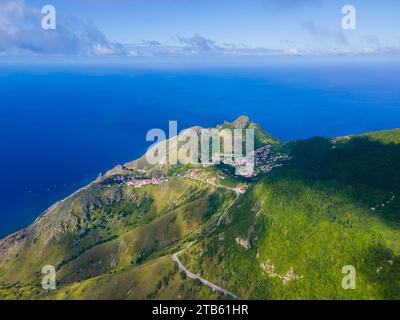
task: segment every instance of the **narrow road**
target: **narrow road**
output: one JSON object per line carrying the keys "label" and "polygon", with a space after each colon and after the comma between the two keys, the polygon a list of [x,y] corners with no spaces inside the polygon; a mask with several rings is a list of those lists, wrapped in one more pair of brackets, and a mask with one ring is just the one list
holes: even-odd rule
{"label": "narrow road", "polygon": [[221,223],[228,210],[234,205],[239,198],[242,192],[241,193],[240,188],[234,188],[218,184],[212,183],[202,179],[193,177],[185,176],[184,177],[184,178],[191,179],[193,180],[202,182],[218,188],[222,188],[235,192],[236,196],[235,200],[226,208],[219,218],[214,228],[218,227]]}
{"label": "narrow road", "polygon": [[223,188],[234,192],[238,195],[239,195],[242,193],[238,190],[241,188],[234,188],[218,184],[209,182],[205,180],[199,178],[187,176],[185,174],[184,178],[191,179],[197,181],[198,181],[209,184],[209,185],[214,186],[219,188]]}
{"label": "narrow road", "polygon": [[217,222],[217,223],[214,228],[218,227],[221,224],[222,220],[225,216],[228,211],[236,202],[239,199],[240,195],[241,194],[236,194],[236,198],[235,199],[224,211],[219,218]]}
{"label": "narrow road", "polygon": [[[237,296],[225,289],[216,285],[209,281],[193,273],[186,269],[180,261],[178,257],[192,245],[197,241],[192,241],[194,242],[189,243],[185,248],[173,254],[172,255],[172,260],[178,265],[179,269],[185,273],[187,277],[198,280],[205,285],[216,291],[218,291],[237,300],[241,300]],[[216,224],[212,230],[219,226],[223,218],[227,212],[236,202],[239,198],[242,192],[237,188],[233,188],[226,186],[209,182],[196,177],[183,176],[186,178],[202,182],[214,186],[218,188],[223,188],[235,192],[236,196],[234,200],[224,211],[219,218]]]}
{"label": "narrow road", "polygon": [[183,266],[178,257],[181,254],[193,244],[197,241],[193,241],[187,246],[183,249],[178,252],[174,253],[172,256],[172,260],[178,265],[179,269],[185,273],[187,277],[197,280],[198,280],[205,285],[216,291],[218,291],[233,298],[237,300],[240,300],[237,296],[230,292],[220,287],[201,277],[192,273]]}

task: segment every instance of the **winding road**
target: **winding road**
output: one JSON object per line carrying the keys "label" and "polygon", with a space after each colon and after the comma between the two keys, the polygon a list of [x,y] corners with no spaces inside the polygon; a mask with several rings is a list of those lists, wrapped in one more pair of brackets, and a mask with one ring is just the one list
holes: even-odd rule
{"label": "winding road", "polygon": [[172,255],[172,260],[178,265],[179,269],[185,273],[187,277],[197,280],[198,280],[205,285],[216,291],[218,291],[233,298],[237,300],[240,300],[237,296],[225,289],[216,285],[209,281],[193,273],[186,269],[180,261],[178,257],[178,256],[191,246],[191,245],[195,243],[197,241],[193,241],[183,249],[177,252]]}
{"label": "winding road", "polygon": [[[236,295],[225,289],[193,273],[186,269],[179,259],[179,255],[183,253],[192,245],[197,241],[193,241],[188,244],[185,248],[173,254],[172,255],[172,259],[178,266],[181,271],[185,273],[187,277],[200,281],[203,284],[209,287],[215,291],[218,291],[237,300],[241,300]],[[214,186],[218,188],[223,188],[235,192],[236,196],[234,200],[224,211],[219,218],[216,224],[213,229],[219,226],[223,218],[227,212],[236,202],[239,198],[241,193],[239,188],[233,188],[226,186],[209,182],[196,177],[183,176],[186,178],[206,183],[210,185]]]}

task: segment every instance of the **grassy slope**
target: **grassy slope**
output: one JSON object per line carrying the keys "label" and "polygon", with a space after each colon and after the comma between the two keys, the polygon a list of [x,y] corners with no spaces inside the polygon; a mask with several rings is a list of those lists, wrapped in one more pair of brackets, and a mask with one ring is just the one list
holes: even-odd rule
{"label": "grassy slope", "polygon": [[[287,147],[295,158],[289,167],[274,171],[259,182],[242,198],[231,213],[232,223],[220,228],[215,235],[194,246],[184,257],[190,269],[211,280],[221,284],[242,298],[271,299],[350,299],[357,298],[400,299],[400,215],[399,204],[400,190],[399,167],[400,161],[399,130],[364,135],[342,140],[334,148],[330,141],[323,139],[314,139],[291,144]],[[357,290],[342,290],[341,283],[343,275],[341,271],[344,265],[353,265],[357,272]],[[274,267],[274,274],[285,275],[292,269],[297,278],[284,284],[281,278],[268,275],[260,265],[265,262]],[[252,248],[247,250],[234,240],[238,237],[248,240]],[[372,212],[371,207],[382,203],[386,205]],[[387,204],[392,195],[396,196],[395,200]]]}
{"label": "grassy slope", "polygon": [[[34,298],[40,296],[41,267],[46,264],[58,265],[57,280],[60,288],[79,281],[108,274],[129,267],[139,265],[152,258],[163,254],[163,250],[195,231],[218,211],[232,201],[233,196],[230,191],[219,190],[206,184],[185,179],[170,178],[169,182],[158,186],[150,186],[134,190],[130,187],[123,187],[124,192],[134,192],[135,197],[131,199],[122,198],[118,201],[98,206],[90,212],[90,218],[83,222],[73,235],[70,230],[59,238],[43,245],[43,241],[39,237],[43,235],[42,231],[50,228],[47,224],[49,220],[53,221],[63,215],[66,208],[82,205],[83,197],[86,201],[91,193],[99,191],[89,190],[79,197],[70,200],[64,206],[49,214],[36,226],[32,237],[38,236],[38,240],[28,246],[24,242],[17,256],[1,264],[1,276],[0,297],[7,298],[17,297]],[[47,252],[44,256],[39,255],[35,256],[36,252]],[[150,286],[157,284],[146,279]],[[107,237],[99,238],[105,232]],[[136,221],[132,223],[132,215]]]}
{"label": "grassy slope", "polygon": [[130,266],[126,268],[80,282],[77,282],[61,288],[48,296],[44,296],[41,298],[60,299],[153,299],[157,298],[164,299],[187,299],[196,296],[206,299],[214,299],[219,297],[211,290],[195,282],[186,281],[182,281],[182,277],[169,255],[158,258],[152,259],[145,263],[137,266]]}
{"label": "grassy slope", "polygon": [[[30,280],[14,286],[0,285],[0,298],[54,298],[58,299],[105,298],[129,299],[152,298],[221,298],[216,293],[192,280],[183,277],[171,260],[170,254],[176,251],[180,240],[188,236],[201,240],[181,257],[189,269],[233,292],[242,298],[271,299],[378,298],[399,299],[400,275],[400,176],[400,130],[387,131],[337,139],[336,143],[326,139],[318,138],[285,144],[282,148],[292,155],[293,159],[287,167],[276,169],[254,184],[232,209],[222,225],[210,234],[199,237],[197,231],[209,225],[206,221],[232,201],[233,195],[229,192],[221,192],[204,184],[184,179],[170,178],[169,182],[160,186],[150,186],[140,190],[124,189],[119,201],[101,203],[90,210],[90,218],[79,222],[82,227],[69,230],[58,245],[53,242],[42,245],[46,241],[44,230],[51,230],[59,219],[71,219],[70,208],[75,214],[82,213],[82,199],[74,199],[66,204],[50,219],[47,215],[40,223],[41,236],[30,246],[22,248],[24,254],[0,265],[0,282],[24,279]],[[40,266],[50,259],[59,264],[65,260],[58,271],[59,286],[57,291],[44,294],[38,285],[41,279]],[[351,264],[357,269],[357,290],[342,290],[342,266]],[[285,284],[278,276],[272,277],[261,267],[262,263],[273,266],[275,274],[296,277]],[[246,249],[236,242],[237,238],[247,240],[250,248]],[[109,198],[115,200],[115,190],[102,191],[110,194]],[[215,168],[211,168],[204,175],[214,174]],[[225,182],[234,183],[228,177]],[[89,194],[101,191],[91,190]]]}

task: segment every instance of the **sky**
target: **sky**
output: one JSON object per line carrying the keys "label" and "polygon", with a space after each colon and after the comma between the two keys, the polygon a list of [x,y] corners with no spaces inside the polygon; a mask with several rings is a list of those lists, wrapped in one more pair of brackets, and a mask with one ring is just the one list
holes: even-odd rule
{"label": "sky", "polygon": [[[385,55],[389,54],[397,56],[400,52],[400,1],[394,0],[132,0],[0,0],[0,56],[47,56],[52,55],[75,56],[174,56],[235,55],[256,56],[271,55],[349,55],[366,54]],[[56,8],[57,26],[56,30],[43,30],[41,26],[42,13],[41,8],[45,5],[52,5]],[[349,4],[356,8],[356,30],[344,30],[341,25],[342,17],[342,7]]]}

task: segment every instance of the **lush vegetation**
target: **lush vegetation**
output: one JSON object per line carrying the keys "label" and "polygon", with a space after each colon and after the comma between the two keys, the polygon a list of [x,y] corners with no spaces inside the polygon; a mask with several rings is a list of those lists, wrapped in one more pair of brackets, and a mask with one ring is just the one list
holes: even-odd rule
{"label": "lush vegetation", "polygon": [[[205,239],[186,255],[186,261],[192,270],[224,285],[243,298],[280,299],[350,299],[355,298],[400,299],[400,211],[399,206],[400,186],[400,148],[398,131],[340,139],[335,143],[330,140],[319,138],[291,143],[284,147],[294,158],[288,167],[273,171],[256,184],[241,200],[231,213],[231,223],[217,230],[214,237]],[[357,272],[356,290],[344,290],[341,285],[343,276],[342,267],[346,265],[353,265]],[[250,248],[245,248],[236,241],[237,237],[248,241]],[[293,279],[285,282],[280,278],[286,275]],[[212,267],[216,264],[220,265],[217,271]]]}
{"label": "lush vegetation", "polygon": [[[232,124],[225,123],[223,127],[240,126],[257,128],[258,143],[272,143],[274,150],[292,157],[285,165],[255,179],[238,179],[228,166],[195,167],[201,182],[181,177],[194,167],[180,166],[164,168],[169,182],[137,189],[125,184],[96,184],[74,195],[51,209],[32,226],[0,242],[0,299],[96,299],[155,299],[226,298],[204,285],[185,276],[171,259],[171,254],[181,249],[191,241],[197,241],[179,257],[183,264],[191,271],[225,288],[242,298],[255,299],[400,299],[400,129],[332,139],[316,138],[282,144],[243,118]],[[41,268],[48,263],[57,267],[57,290],[46,292],[41,287]],[[342,268],[347,265],[355,266],[356,273],[356,290],[342,289]],[[246,186],[248,191],[237,200],[233,190],[216,187],[203,182],[214,177],[216,183],[230,187]],[[223,214],[222,224],[216,224]]]}

